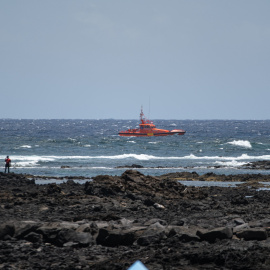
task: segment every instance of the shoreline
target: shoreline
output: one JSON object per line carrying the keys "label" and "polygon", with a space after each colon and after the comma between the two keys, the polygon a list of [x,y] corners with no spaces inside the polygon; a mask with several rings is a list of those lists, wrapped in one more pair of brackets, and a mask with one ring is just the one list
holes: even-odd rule
{"label": "shoreline", "polygon": [[[242,168],[247,169],[251,172],[249,173],[222,174],[218,174],[210,170],[213,168],[209,166],[209,172],[199,175],[196,171],[195,167],[187,167],[190,169],[194,169],[195,171],[191,172],[175,172],[159,175],[161,176],[154,176],[161,179],[168,176],[175,179],[177,178],[187,180],[186,178],[191,181],[195,179],[197,180],[202,179],[205,181],[246,181],[250,178],[249,175],[253,178],[255,178],[259,181],[268,181],[268,172],[270,174],[270,161],[264,160],[258,161],[250,162],[239,167],[236,168],[240,169]],[[18,174],[30,179],[38,178],[43,179],[47,179],[74,180],[72,179],[81,180],[89,180],[93,177],[79,176],[48,176],[42,175],[22,174]],[[131,165],[117,166],[114,168],[119,169],[131,170],[142,169],[148,169],[143,166],[136,164]],[[266,174],[257,173],[253,173],[254,170],[262,170],[266,172]],[[69,169],[73,167],[63,165],[60,169]],[[215,169],[221,168],[223,166],[215,166]],[[165,167],[159,166],[155,168],[167,168]]]}
{"label": "shoreline", "polygon": [[[201,175],[194,172],[172,173],[157,177],[143,174],[135,170],[127,170],[121,176],[99,175],[84,184],[77,184],[73,180],[79,178],[71,176],[66,183],[38,185],[33,180],[39,176],[0,173],[0,213],[2,220],[0,227],[0,269],[10,267],[17,269],[108,269],[113,270],[126,269],[136,261],[141,260],[149,270],[177,269],[270,269],[270,216],[269,211],[270,191],[258,191],[259,182],[270,182],[270,175],[254,174],[228,175],[217,175],[211,172]],[[240,181],[245,183],[236,187],[203,187],[185,186],[179,183],[179,179],[187,181]]]}

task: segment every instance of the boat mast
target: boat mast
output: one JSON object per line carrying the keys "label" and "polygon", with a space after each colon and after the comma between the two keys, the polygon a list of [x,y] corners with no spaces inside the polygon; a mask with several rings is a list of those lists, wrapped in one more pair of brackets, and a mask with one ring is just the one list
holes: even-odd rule
{"label": "boat mast", "polygon": [[143,125],[145,121],[144,118],[145,118],[143,112],[143,108],[141,105],[141,109],[140,118],[141,122]]}

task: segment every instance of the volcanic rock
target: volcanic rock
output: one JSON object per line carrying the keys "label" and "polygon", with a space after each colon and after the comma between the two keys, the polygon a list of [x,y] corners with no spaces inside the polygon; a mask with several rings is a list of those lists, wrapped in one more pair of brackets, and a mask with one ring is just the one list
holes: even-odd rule
{"label": "volcanic rock", "polygon": [[[260,190],[255,183],[269,181],[270,176],[259,174],[229,175],[217,175],[211,172],[202,175],[184,172],[154,177],[132,170],[128,170],[120,176],[99,175],[83,184],[75,183],[74,179],[86,179],[79,177],[65,177],[69,181],[61,183],[51,184],[36,185],[35,179],[42,179],[46,182],[46,177],[0,173],[0,269],[96,269],[125,270],[134,262],[139,259],[151,270],[232,269],[270,269],[270,243],[269,239],[270,231],[269,206],[270,190]],[[207,187],[185,186],[178,181],[191,181],[195,180],[212,181],[237,181],[246,184],[235,187]]]}

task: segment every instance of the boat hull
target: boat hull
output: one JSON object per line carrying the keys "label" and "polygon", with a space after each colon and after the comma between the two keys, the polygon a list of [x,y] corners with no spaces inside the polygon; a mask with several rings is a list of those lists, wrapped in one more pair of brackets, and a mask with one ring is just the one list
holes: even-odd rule
{"label": "boat hull", "polygon": [[185,131],[183,130],[171,130],[173,131],[156,132],[150,131],[146,132],[132,131],[125,131],[117,133],[121,136],[123,136],[130,137],[128,136],[143,137],[162,136],[175,135],[184,135],[185,133]]}

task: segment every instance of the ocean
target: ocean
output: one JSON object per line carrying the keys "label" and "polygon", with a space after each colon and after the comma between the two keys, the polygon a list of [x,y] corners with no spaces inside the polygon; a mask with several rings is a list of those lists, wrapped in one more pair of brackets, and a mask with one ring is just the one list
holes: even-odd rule
{"label": "ocean", "polygon": [[263,121],[209,120],[154,120],[157,128],[170,129],[186,129],[186,134],[182,136],[177,135],[162,137],[121,137],[117,135],[119,131],[138,126],[139,120],[28,120],[0,119],[0,152],[4,171],[4,159],[8,154],[12,161],[11,172],[46,176],[51,177],[77,176],[92,177],[98,175],[120,175],[128,168],[121,168],[124,166],[139,165],[144,167],[136,169],[146,175],[160,175],[173,172],[194,171],[200,174],[211,172],[218,174],[260,173],[268,175],[269,171],[261,170],[250,170],[241,168],[240,166],[252,161],[270,160],[270,120]]}

